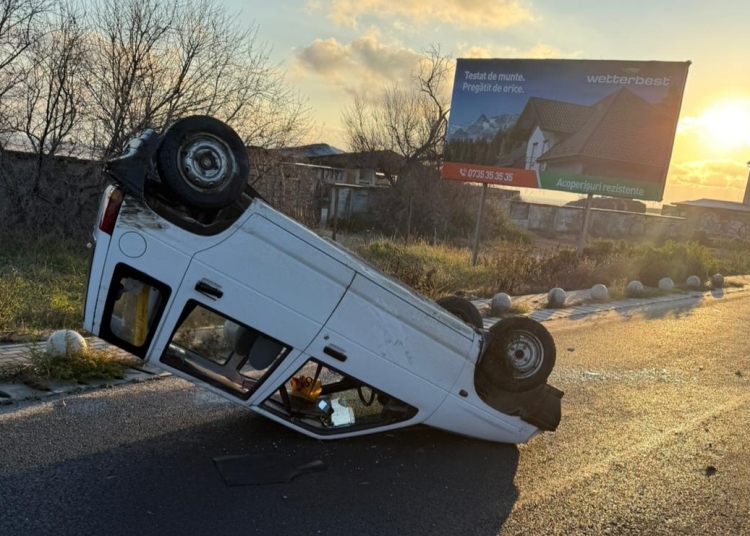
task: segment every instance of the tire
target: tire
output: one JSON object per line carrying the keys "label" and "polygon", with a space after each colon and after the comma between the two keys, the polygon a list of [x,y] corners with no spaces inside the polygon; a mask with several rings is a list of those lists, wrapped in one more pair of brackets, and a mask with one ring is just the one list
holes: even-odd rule
{"label": "tire", "polygon": [[556,350],[553,338],[543,325],[526,317],[511,317],[500,320],[490,328],[491,339],[477,369],[492,386],[511,392],[525,392],[545,384],[555,365],[556,357]]}
{"label": "tire", "polygon": [[249,158],[243,142],[233,129],[217,119],[206,116],[191,116],[176,121],[165,131],[156,155],[157,170],[162,181],[177,198],[179,202],[190,209],[201,210],[217,210],[229,206],[241,196],[247,182],[249,173]]}
{"label": "tire", "polygon": [[450,296],[437,299],[436,303],[441,307],[467,324],[477,329],[483,329],[483,320],[480,313],[474,304],[467,300],[456,296]]}

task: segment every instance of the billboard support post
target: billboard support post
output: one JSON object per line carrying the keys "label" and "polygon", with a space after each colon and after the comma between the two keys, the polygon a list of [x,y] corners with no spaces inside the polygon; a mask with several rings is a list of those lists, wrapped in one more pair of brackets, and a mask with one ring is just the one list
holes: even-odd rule
{"label": "billboard support post", "polygon": [[471,265],[475,266],[477,262],[482,222],[488,184],[483,183],[480,199],[480,203],[477,217],[475,233],[473,245]]}
{"label": "billboard support post", "polygon": [[339,195],[339,191],[338,187],[334,183],[333,188],[334,205],[333,210],[333,216],[332,241],[336,241],[337,236],[338,216]]}
{"label": "billboard support post", "polygon": [[408,245],[410,237],[412,220],[413,210],[413,195],[410,195],[409,200],[407,220],[405,238],[405,245]]}
{"label": "billboard support post", "polygon": [[583,253],[586,242],[587,237],[587,233],[590,221],[591,210],[593,195],[589,193],[587,196],[584,212],[584,216],[582,228],[579,236],[577,248],[577,255],[580,257]]}

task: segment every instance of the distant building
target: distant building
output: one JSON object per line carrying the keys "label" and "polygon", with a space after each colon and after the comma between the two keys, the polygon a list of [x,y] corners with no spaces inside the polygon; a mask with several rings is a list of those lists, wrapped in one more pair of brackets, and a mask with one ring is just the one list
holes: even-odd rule
{"label": "distant building", "polygon": [[371,206],[373,191],[390,186],[397,180],[398,173],[404,164],[404,158],[393,151],[379,151],[347,153],[327,144],[320,143],[296,147],[270,150],[254,147],[249,148],[252,171],[250,180],[251,184],[255,183],[261,194],[275,207],[294,217],[311,225],[329,222],[335,213],[339,219],[350,221],[354,216],[368,212]]}
{"label": "distant building", "polygon": [[328,144],[324,143],[319,143],[287,148],[279,149],[278,152],[285,157],[290,157],[296,159],[305,159],[323,156],[327,156],[339,154],[343,154],[344,151]]}
{"label": "distant building", "polygon": [[[744,240],[750,239],[750,203],[744,203],[710,199],[699,199],[675,203],[671,205],[665,205],[662,209],[662,215],[684,217],[688,228],[692,233],[701,232],[711,237],[738,238]],[[750,202],[746,191],[746,200]]]}
{"label": "distant building", "polygon": [[356,152],[314,156],[307,159],[310,164],[329,166],[347,170],[344,182],[361,186],[389,186],[396,181],[398,175],[405,163],[405,158],[397,153],[389,150],[376,151]]}
{"label": "distant building", "polygon": [[[623,198],[609,197],[596,197],[591,200],[591,207],[597,209],[614,210],[628,212],[640,213],[645,214],[647,211],[647,205],[641,201]],[[586,207],[587,199],[580,199],[566,203],[566,206]]]}

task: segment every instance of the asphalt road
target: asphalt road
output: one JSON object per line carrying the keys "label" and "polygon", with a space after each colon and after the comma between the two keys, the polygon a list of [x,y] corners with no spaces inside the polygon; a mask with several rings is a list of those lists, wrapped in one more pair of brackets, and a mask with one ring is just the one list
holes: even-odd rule
{"label": "asphalt road", "polygon": [[[750,534],[750,294],[740,293],[676,311],[657,310],[548,324],[558,343],[558,365],[550,382],[566,391],[561,428],[519,447],[471,440],[422,427],[339,442],[319,442],[308,439],[173,378],[0,410],[0,535],[160,534],[201,535],[288,534],[292,535],[519,534]],[[273,452],[325,461],[327,472],[304,475],[287,484],[227,488],[211,459],[217,455]]]}

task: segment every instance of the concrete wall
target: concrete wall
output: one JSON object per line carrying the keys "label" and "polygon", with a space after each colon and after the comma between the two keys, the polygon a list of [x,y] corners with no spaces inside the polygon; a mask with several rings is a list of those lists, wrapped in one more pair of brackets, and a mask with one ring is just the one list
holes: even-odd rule
{"label": "concrete wall", "polygon": [[745,241],[750,239],[750,213],[746,212],[696,207],[685,207],[682,214],[686,219],[691,232],[696,232],[700,231],[706,233],[709,237],[718,238],[722,238],[739,239]]}
{"label": "concrete wall", "polygon": [[[609,238],[621,238],[651,236],[664,236],[678,239],[686,230],[684,218],[597,209],[591,209],[592,215],[589,231],[590,236]],[[532,231],[565,234],[575,234],[580,232],[583,223],[584,209],[579,207],[557,206],[515,201],[498,201],[497,205],[511,220],[517,226]]]}

